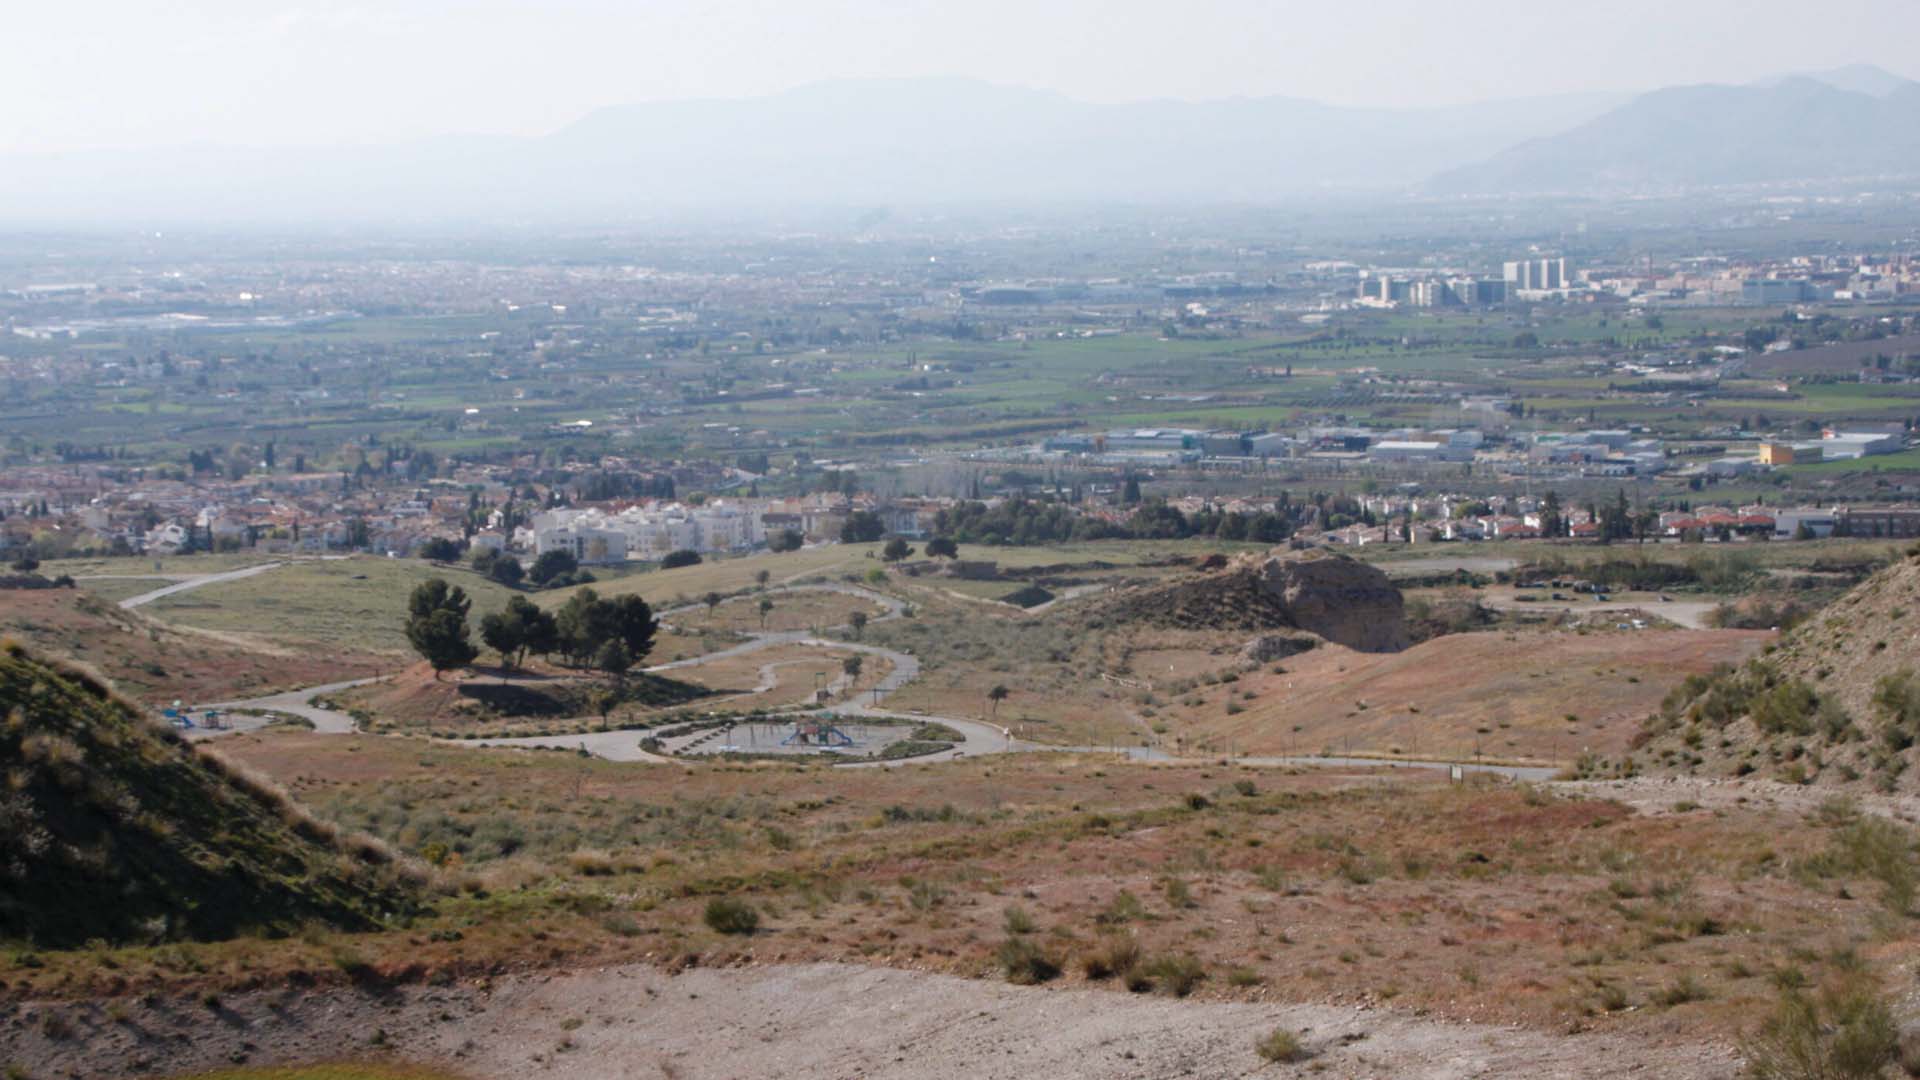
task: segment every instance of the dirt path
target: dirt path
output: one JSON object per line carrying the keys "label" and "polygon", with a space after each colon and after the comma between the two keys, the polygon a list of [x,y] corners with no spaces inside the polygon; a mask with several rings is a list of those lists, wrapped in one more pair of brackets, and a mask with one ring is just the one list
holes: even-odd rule
{"label": "dirt path", "polygon": [[1905,822],[1920,822],[1920,797],[1847,792],[1761,780],[1673,776],[1669,777],[1645,777],[1623,780],[1567,782],[1555,785],[1558,789],[1619,801],[1647,814],[1685,812],[1688,804],[1711,809],[1734,808],[1781,810],[1796,813],[1813,813],[1829,801],[1839,798],[1849,801],[1858,811]]}
{"label": "dirt path", "polygon": [[[278,990],[225,998],[214,1011],[197,1002],[92,1002],[60,1008],[72,1036],[49,1040],[45,1006],[27,1006],[0,1021],[0,1056],[37,1075],[124,1076],[204,1070],[243,1058],[262,1064],[383,1056],[446,1064],[477,1080],[547,1076],[583,1080],[783,1078],[787,1080],[1016,1080],[1147,1080],[1265,1076],[1598,1078],[1640,1075],[1693,1080],[1732,1078],[1738,1067],[1729,1050],[1682,1039],[1605,1034],[1561,1035],[1522,1029],[1437,1022],[1388,1011],[1343,1006],[1206,1003],[1094,989],[1018,988],[994,981],[835,964],[777,965],[693,970],[675,977],[641,966],[508,977],[480,987],[407,987],[387,992]],[[1264,1063],[1253,1042],[1278,1026],[1300,1033],[1312,1058],[1290,1066]]]}
{"label": "dirt path", "polygon": [[1714,601],[1621,602],[1559,601],[1548,600],[1517,602],[1508,597],[1492,595],[1482,598],[1485,605],[1496,610],[1541,614],[1564,613],[1574,615],[1597,613],[1643,613],[1659,617],[1685,629],[1696,630],[1711,629],[1707,618],[1720,604]]}
{"label": "dirt path", "polygon": [[117,604],[121,609],[130,610],[163,598],[214,584],[247,578],[275,569],[286,564],[277,561],[227,572],[193,576],[166,586],[122,600]]}

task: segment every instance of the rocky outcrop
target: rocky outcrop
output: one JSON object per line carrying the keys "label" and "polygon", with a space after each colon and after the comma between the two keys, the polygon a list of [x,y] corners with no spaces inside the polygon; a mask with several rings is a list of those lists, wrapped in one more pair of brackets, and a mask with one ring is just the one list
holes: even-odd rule
{"label": "rocky outcrop", "polygon": [[1240,651],[1240,660],[1252,664],[1263,664],[1285,659],[1315,649],[1320,643],[1319,638],[1306,634],[1270,633],[1259,635],[1246,643]]}
{"label": "rocky outcrop", "polygon": [[1323,552],[1277,551],[1271,554],[1240,556],[1221,569],[1129,590],[1102,601],[1094,613],[1064,610],[1059,617],[1078,618],[1103,615],[1122,622],[1191,629],[1266,631],[1294,628],[1360,651],[1396,651],[1410,645],[1401,595],[1382,571],[1347,557]]}
{"label": "rocky outcrop", "polygon": [[1256,571],[1261,589],[1281,602],[1291,625],[1356,650],[1372,652],[1398,651],[1410,645],[1401,593],[1382,570],[1343,556],[1321,553],[1267,558]]}

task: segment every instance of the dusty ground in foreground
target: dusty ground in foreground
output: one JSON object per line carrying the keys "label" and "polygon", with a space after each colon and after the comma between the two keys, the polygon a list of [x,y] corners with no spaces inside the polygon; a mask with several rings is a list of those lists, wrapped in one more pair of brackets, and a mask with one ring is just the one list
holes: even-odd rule
{"label": "dusty ground in foreground", "polygon": [[[554,1075],[585,1080],[647,1078],[1012,1078],[1048,1077],[1054,1080],[1288,1075],[1575,1078],[1641,1074],[1674,1078],[1731,1078],[1738,1067],[1728,1052],[1674,1034],[1563,1036],[1504,1027],[1441,1023],[1388,1012],[1338,1006],[1200,1003],[1088,991],[1047,991],[924,973],[830,964],[691,969],[676,976],[642,965],[392,991],[264,991],[220,1000],[21,1007],[0,1021],[0,1054],[37,1076],[69,1073],[106,1077],[202,1069],[246,1059],[259,1064],[370,1057],[445,1063],[477,1079]],[[1279,1026],[1299,1033],[1311,1057],[1296,1064],[1268,1064],[1255,1054],[1254,1041]]]}

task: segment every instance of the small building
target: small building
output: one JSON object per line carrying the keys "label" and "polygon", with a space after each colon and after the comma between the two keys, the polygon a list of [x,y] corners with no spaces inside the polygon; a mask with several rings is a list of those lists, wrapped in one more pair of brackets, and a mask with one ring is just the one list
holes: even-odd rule
{"label": "small building", "polygon": [[1795,451],[1793,446],[1784,443],[1764,442],[1759,447],[1758,460],[1761,465],[1775,467],[1791,465],[1795,463]]}
{"label": "small building", "polygon": [[1803,528],[1808,535],[1818,538],[1830,537],[1838,526],[1838,513],[1837,509],[1798,508],[1794,509],[1779,509],[1774,512],[1774,537],[1781,539],[1794,539],[1801,535]]}

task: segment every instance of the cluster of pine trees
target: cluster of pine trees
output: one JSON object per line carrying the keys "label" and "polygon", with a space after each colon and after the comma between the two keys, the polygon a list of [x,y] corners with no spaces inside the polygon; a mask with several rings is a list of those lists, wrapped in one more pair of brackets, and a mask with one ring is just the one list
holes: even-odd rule
{"label": "cluster of pine trees", "polygon": [[[651,653],[658,624],[647,601],[636,595],[602,599],[591,589],[582,589],[556,612],[548,612],[521,595],[513,597],[502,611],[485,616],[480,623],[481,642],[500,654],[502,666],[509,671],[524,666],[527,656],[560,657],[571,667],[596,669],[620,677]],[[405,632],[414,650],[434,668],[437,679],[441,672],[471,665],[480,653],[467,622],[472,602],[463,590],[438,577],[418,585],[410,596]]]}

